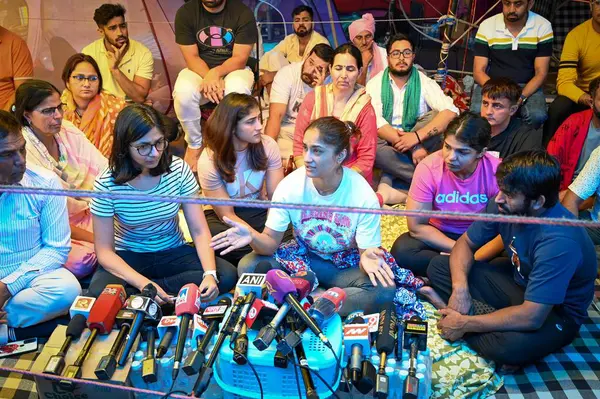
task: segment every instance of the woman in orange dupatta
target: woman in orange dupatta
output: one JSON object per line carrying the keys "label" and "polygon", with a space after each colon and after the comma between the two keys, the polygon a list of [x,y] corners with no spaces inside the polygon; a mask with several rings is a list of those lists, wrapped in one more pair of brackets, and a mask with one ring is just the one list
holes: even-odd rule
{"label": "woman in orange dupatta", "polygon": [[85,133],[86,137],[95,145],[105,157],[109,158],[112,146],[114,123],[119,112],[126,104],[124,100],[102,90],[102,78],[96,61],[89,55],[78,53],[69,58],[63,70],[62,78],[66,88],[62,93],[61,100],[65,105],[64,119],[68,120]]}
{"label": "woman in orange dupatta", "polygon": [[351,154],[344,163],[344,165],[357,171],[371,184],[372,182],[377,140],[377,129],[375,111],[371,104],[371,100],[364,87],[356,83],[362,67],[362,58],[359,50],[353,44],[345,44],[335,49],[331,71],[331,77],[332,83],[322,86],[318,86],[306,96],[297,116],[294,135],[294,144],[293,149],[296,166],[299,167],[303,165],[303,139],[305,130],[313,120],[327,116],[333,116],[343,121],[353,122],[360,129],[360,137],[351,140]]}

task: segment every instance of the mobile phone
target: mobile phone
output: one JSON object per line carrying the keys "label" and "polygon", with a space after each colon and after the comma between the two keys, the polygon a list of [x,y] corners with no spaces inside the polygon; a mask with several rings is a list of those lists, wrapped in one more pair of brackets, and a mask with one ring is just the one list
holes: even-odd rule
{"label": "mobile phone", "polygon": [[25,340],[12,342],[2,346],[0,346],[0,358],[20,354],[36,351],[38,347],[38,338],[30,338]]}

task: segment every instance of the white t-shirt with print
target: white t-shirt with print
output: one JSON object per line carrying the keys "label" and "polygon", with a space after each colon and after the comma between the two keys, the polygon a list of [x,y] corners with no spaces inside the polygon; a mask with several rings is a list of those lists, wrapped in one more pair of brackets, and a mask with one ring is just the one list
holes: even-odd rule
{"label": "white t-shirt with print", "polygon": [[271,89],[270,98],[270,103],[287,104],[287,110],[282,122],[282,126],[287,125],[295,125],[296,119],[301,105],[306,95],[314,89],[301,80],[303,62],[295,62],[280,69],[275,76]]}
{"label": "white t-shirt with print", "polygon": [[[320,211],[297,210],[270,208],[265,226],[275,231],[282,232],[286,231],[289,223],[293,224],[295,236],[303,241],[311,251],[325,259],[331,259],[333,254],[354,247],[362,249],[381,246],[380,215],[367,214],[332,212],[325,209]],[[348,168],[344,167],[342,180],[339,187],[333,194],[325,196],[320,195],[314,186],[312,179],[306,176],[305,167],[301,167],[282,180],[276,189],[272,198],[272,202],[295,203],[329,206],[345,206],[375,209],[380,207],[376,195],[366,180],[357,172]]]}

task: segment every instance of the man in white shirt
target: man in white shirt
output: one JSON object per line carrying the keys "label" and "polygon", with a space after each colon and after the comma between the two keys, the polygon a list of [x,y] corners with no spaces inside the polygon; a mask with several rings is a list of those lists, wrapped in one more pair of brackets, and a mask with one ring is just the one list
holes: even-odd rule
{"label": "man in white shirt", "polygon": [[272,49],[264,54],[260,61],[259,67],[261,71],[261,75],[260,79],[261,85],[269,90],[277,72],[283,67],[291,63],[304,61],[310,55],[313,48],[318,44],[325,44],[329,45],[328,39],[314,30],[313,15],[313,9],[305,5],[301,5],[293,9],[292,14],[294,33],[288,35]]}
{"label": "man in white shirt", "polygon": [[329,67],[333,58],[333,49],[327,44],[317,44],[311,51],[307,59],[303,62],[296,62],[283,68],[277,72],[273,83],[269,111],[269,117],[265,129],[265,134],[276,140],[278,143],[282,159],[287,160],[293,153],[293,140],[296,118],[301,105],[306,95],[312,91],[314,87],[323,83],[329,72]]}
{"label": "man in white shirt", "polygon": [[[0,192],[0,255],[0,317],[6,321],[0,323],[0,344],[7,343],[10,334],[14,341],[13,328],[28,327],[52,319],[67,312],[76,296],[80,294],[81,288],[76,278],[63,266],[67,259],[71,246],[69,222],[65,197],[34,194],[19,194]],[[14,117],[6,111],[0,111],[0,185],[16,185],[28,187],[63,189],[57,177],[51,172],[33,167],[26,168],[25,155],[25,140]]]}
{"label": "man in white shirt", "polygon": [[379,140],[376,156],[375,166],[385,172],[378,191],[391,189],[391,183],[399,179],[406,187],[410,184],[415,166],[432,151],[439,149],[439,136],[459,113],[451,98],[445,95],[439,85],[414,67],[415,52],[413,43],[409,37],[403,34],[396,34],[388,42],[386,49],[388,56],[388,67],[370,80],[366,87],[376,114]]}

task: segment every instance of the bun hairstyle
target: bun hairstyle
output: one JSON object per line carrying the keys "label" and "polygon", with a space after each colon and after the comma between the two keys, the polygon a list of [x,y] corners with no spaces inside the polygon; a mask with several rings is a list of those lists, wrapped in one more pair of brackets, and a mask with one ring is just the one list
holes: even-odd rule
{"label": "bun hairstyle", "polygon": [[319,133],[319,137],[322,142],[328,146],[332,146],[336,155],[340,154],[346,149],[346,154],[342,162],[343,163],[351,156],[351,144],[353,139],[360,140],[361,133],[359,128],[352,122],[348,121],[344,122],[332,116],[327,116],[315,120],[306,128],[305,132],[311,129],[316,129]]}

